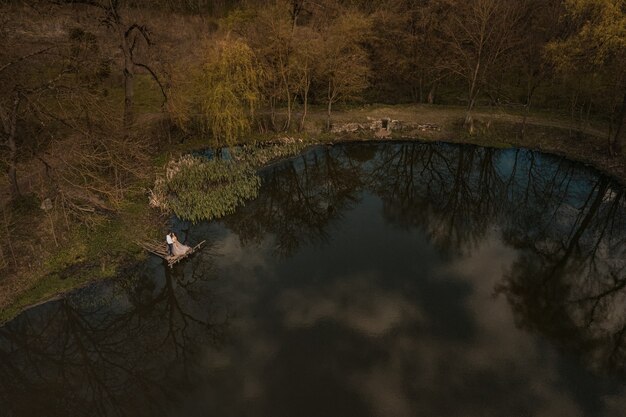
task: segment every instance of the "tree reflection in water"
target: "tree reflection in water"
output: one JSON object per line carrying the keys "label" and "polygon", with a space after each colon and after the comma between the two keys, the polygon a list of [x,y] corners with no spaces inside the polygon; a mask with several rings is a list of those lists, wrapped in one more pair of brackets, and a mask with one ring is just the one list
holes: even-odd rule
{"label": "tree reflection in water", "polygon": [[0,396],[2,404],[10,405],[1,415],[30,416],[98,416],[121,415],[146,416],[157,415],[197,378],[192,367],[208,346],[220,344],[228,323],[227,315],[216,310],[218,300],[214,300],[204,284],[213,277],[205,272],[210,264],[210,250],[205,250],[202,256],[194,259],[194,270],[203,271],[202,279],[181,269],[157,268],[146,266],[128,271],[117,284],[107,283],[96,285],[89,291],[81,291],[79,295],[48,303],[27,313],[0,329]]}
{"label": "tree reflection in water", "polygon": [[[413,142],[404,144],[376,143],[318,147],[294,159],[274,165],[262,172],[263,185],[259,197],[222,221],[245,247],[261,243],[271,236],[273,253],[287,259],[306,245],[327,243],[344,218],[363,198],[374,197],[380,201],[384,221],[399,228],[420,230],[442,256],[452,260],[471,254],[493,235],[515,250],[515,258],[494,290],[508,299],[518,325],[549,338],[557,345],[582,357],[592,369],[626,372],[626,202],[625,190],[601,175],[564,160],[524,150],[505,150]],[[8,415],[134,415],[156,415],[175,403],[203,377],[195,369],[209,348],[223,343],[229,323],[225,300],[213,295],[211,284],[216,278],[211,250],[204,250],[171,272],[152,262],[130,272],[117,284],[100,284],[73,296],[35,308],[0,329],[0,402],[12,406]],[[205,239],[211,224],[192,225],[189,235]]]}
{"label": "tree reflection in water", "polygon": [[301,245],[306,243],[323,242],[328,238],[328,228],[335,221],[341,218],[341,214],[353,207],[364,184],[365,175],[362,164],[346,155],[346,147],[320,147],[290,161],[270,168],[262,173],[263,191],[259,197],[225,220],[228,227],[237,233],[243,243],[258,242],[269,232],[276,237],[276,251],[283,255],[290,255]]}
{"label": "tree reflection in water", "polygon": [[424,230],[429,238],[442,252],[454,254],[472,250],[484,237],[489,225],[497,221],[501,210],[502,199],[500,198],[504,175],[498,171],[494,162],[495,149],[452,146],[448,145],[434,146],[428,144],[412,143],[404,146],[383,148],[380,153],[380,160],[373,172],[371,180],[372,187],[385,204],[385,213],[389,221],[403,227],[417,227]]}
{"label": "tree reflection in water", "polygon": [[520,325],[537,330],[561,344],[585,354],[596,366],[624,371],[626,366],[626,311],[620,307],[626,303],[626,200],[624,189],[605,177],[567,161],[525,150],[500,150],[471,146],[418,143],[401,144],[360,144],[318,149],[265,173],[260,198],[227,220],[226,224],[238,234],[244,243],[261,240],[268,233],[275,236],[278,252],[288,255],[304,242],[325,241],[329,226],[352,206],[363,192],[370,192],[382,199],[384,215],[388,222],[402,228],[420,228],[443,254],[453,257],[474,251],[487,235],[497,229],[506,243],[519,250],[519,257],[495,290],[508,298]]}
{"label": "tree reflection in water", "polygon": [[514,199],[524,203],[511,207],[509,217],[516,220],[508,223],[503,232],[507,242],[518,249],[519,256],[505,276],[499,290],[505,293],[513,308],[520,325],[546,334],[557,343],[584,355],[591,367],[612,369],[622,373],[626,372],[626,293],[626,220],[625,211],[626,201],[623,188],[617,187],[604,177],[598,177],[589,181],[574,170],[529,164],[525,179],[515,183],[512,192],[517,195],[523,195],[525,199]]}

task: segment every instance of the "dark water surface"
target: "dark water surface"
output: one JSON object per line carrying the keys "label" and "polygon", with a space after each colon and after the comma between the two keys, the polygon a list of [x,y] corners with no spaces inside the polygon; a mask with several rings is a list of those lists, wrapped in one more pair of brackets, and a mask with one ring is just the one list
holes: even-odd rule
{"label": "dark water surface", "polygon": [[193,244],[206,238],[210,243],[203,251],[170,271],[155,258],[115,282],[97,284],[66,298],[33,308],[0,329],[0,416],[241,416],[294,417],[323,416],[623,416],[626,405],[626,203],[624,189],[592,170],[564,160],[524,150],[500,150],[439,144],[389,143],[320,147],[264,171],[260,197],[220,223],[178,224],[180,235]]}

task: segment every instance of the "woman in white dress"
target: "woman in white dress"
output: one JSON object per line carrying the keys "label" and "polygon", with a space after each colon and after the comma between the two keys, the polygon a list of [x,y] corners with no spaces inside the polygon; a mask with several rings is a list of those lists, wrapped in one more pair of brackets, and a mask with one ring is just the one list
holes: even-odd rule
{"label": "woman in white dress", "polygon": [[180,256],[185,254],[192,249],[190,247],[179,242],[177,237],[174,233],[172,237],[173,243],[173,251],[172,251],[174,256]]}

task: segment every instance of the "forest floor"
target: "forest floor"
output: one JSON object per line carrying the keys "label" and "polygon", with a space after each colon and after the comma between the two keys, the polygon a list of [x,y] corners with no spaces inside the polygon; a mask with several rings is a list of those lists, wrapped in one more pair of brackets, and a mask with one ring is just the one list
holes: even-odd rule
{"label": "forest floor", "polygon": [[[528,116],[522,133],[523,112],[516,110],[497,108],[479,108],[474,112],[475,130],[471,135],[463,126],[465,108],[457,106],[416,105],[367,105],[358,107],[337,108],[332,115],[332,123],[337,133],[325,133],[326,115],[324,108],[311,108],[304,130],[298,133],[276,133],[252,136],[248,141],[256,142],[271,141],[287,136],[301,138],[309,144],[392,139],[454,142],[496,147],[523,147],[559,155],[591,165],[613,177],[621,183],[626,185],[626,157],[611,157],[607,150],[607,127],[597,123],[577,124],[562,116],[533,112]],[[24,268],[0,270],[0,323],[7,321],[28,307],[56,297],[95,280],[115,277],[125,267],[145,259],[146,255],[130,237],[138,233],[152,238],[160,236],[167,227],[167,219],[149,207],[145,191],[151,184],[138,184],[137,191],[128,195],[120,210],[94,228],[76,227],[58,248],[47,247],[39,259],[29,259]],[[209,146],[203,137],[167,144],[154,159],[153,170],[149,176],[152,180],[163,171],[163,167],[168,160],[180,154]],[[38,221],[43,228],[46,219],[41,214],[36,201],[18,211],[15,228],[29,231]],[[404,129],[387,131],[371,130],[370,126],[384,119],[398,122]],[[26,164],[21,167],[20,176],[23,180],[23,191],[31,187],[33,167]],[[3,178],[0,182],[0,210],[8,200],[7,188]],[[155,123],[163,117],[153,114],[144,114],[144,122]],[[292,125],[298,125],[297,114]]]}

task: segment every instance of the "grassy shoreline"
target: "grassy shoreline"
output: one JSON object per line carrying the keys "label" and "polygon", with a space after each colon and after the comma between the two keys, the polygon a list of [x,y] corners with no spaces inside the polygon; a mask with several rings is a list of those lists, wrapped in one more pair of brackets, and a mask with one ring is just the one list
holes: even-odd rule
{"label": "grassy shoreline", "polygon": [[[478,109],[475,114],[477,129],[471,136],[460,124],[465,110],[460,107],[421,106],[368,106],[333,113],[334,127],[358,123],[366,128],[353,132],[323,133],[324,113],[318,110],[311,114],[302,133],[276,133],[253,136],[249,141],[258,144],[279,142],[286,137],[302,139],[303,146],[354,141],[415,140],[461,143],[492,147],[523,147],[561,156],[590,165],[614,178],[626,186],[626,162],[624,157],[615,158],[607,155],[606,140],[598,136],[602,131],[592,125],[581,132],[572,130],[564,120],[536,114],[528,118],[524,135],[520,134],[523,115],[492,109]],[[146,255],[135,242],[142,239],[159,237],[167,227],[167,220],[161,213],[149,208],[146,190],[153,184],[146,183],[137,185],[135,192],[127,196],[121,209],[102,224],[89,231],[78,228],[68,245],[42,261],[40,265],[19,276],[4,279],[25,280],[31,284],[24,287],[15,286],[14,293],[4,295],[4,301],[0,306],[0,324],[8,321],[26,309],[58,297],[96,281],[115,277],[124,267],[146,260]],[[160,173],[168,160],[184,153],[206,148],[206,141],[196,139],[167,146],[154,160],[148,177],[152,180]],[[402,121],[403,129],[386,132],[371,130],[366,126],[382,119]],[[264,165],[272,164],[275,160],[262,161]],[[429,129],[419,130],[423,125],[428,125]]]}

